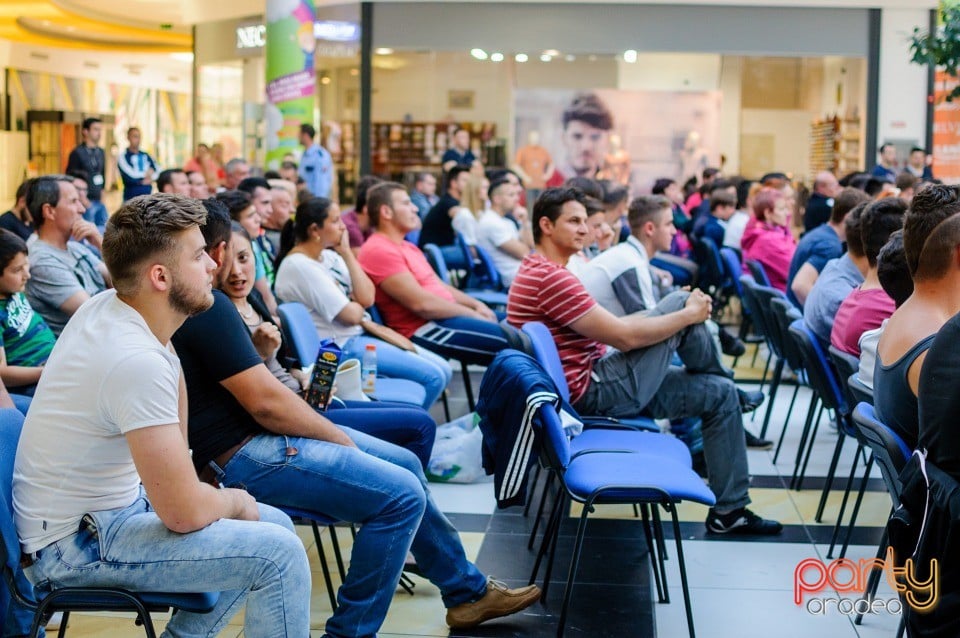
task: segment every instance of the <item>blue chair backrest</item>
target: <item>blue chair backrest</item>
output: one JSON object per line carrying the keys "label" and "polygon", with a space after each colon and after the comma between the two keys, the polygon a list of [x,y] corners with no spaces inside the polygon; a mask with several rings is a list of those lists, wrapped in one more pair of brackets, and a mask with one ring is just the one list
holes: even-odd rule
{"label": "blue chair backrest", "polygon": [[736,251],[732,248],[724,246],[720,248],[719,254],[723,267],[725,277],[729,279],[732,284],[737,296],[743,298],[743,288],[740,279],[742,275],[742,268],[740,258]]}
{"label": "blue chair backrest", "polygon": [[[859,387],[856,389],[849,383],[849,379],[856,378],[859,370],[859,359],[852,355],[841,351],[832,346],[828,347],[828,353],[836,369],[843,390],[846,394],[847,403],[851,406],[856,406],[860,401],[865,400],[872,403],[872,390],[867,398],[858,395]],[[848,381],[847,383],[842,383],[844,379]],[[860,387],[865,387],[860,384]]]}
{"label": "blue chair backrest", "polygon": [[380,312],[378,307],[375,304],[370,306],[367,310],[373,322],[381,325],[385,325],[382,315]]}
{"label": "blue chair backrest", "polygon": [[[804,359],[804,367],[807,372],[809,382],[811,386],[819,395],[824,407],[837,410],[841,415],[849,415],[849,408],[846,402],[846,397],[831,363],[816,337],[801,318],[791,324],[789,330],[795,340]],[[844,419],[838,419],[839,425],[843,426]]]}
{"label": "blue chair backrest", "polygon": [[565,470],[570,461],[570,452],[569,441],[563,427],[559,416],[554,406],[548,402],[544,402],[539,408],[540,423],[543,430],[541,438],[544,446],[545,457],[551,468],[560,471]]}
{"label": "blue chair backrest", "polygon": [[464,263],[468,265],[468,275],[473,269],[474,259],[473,254],[463,234],[459,232],[455,232],[456,245],[458,246],[463,256]]}
{"label": "blue chair backrest", "polygon": [[415,245],[418,245],[421,232],[421,229],[418,228],[409,232],[405,236],[405,240]]}
{"label": "blue chair backrest", "polygon": [[292,348],[296,353],[301,366],[306,367],[314,364],[320,347],[321,339],[313,322],[308,309],[302,304],[298,302],[289,302],[278,305],[278,311],[283,327],[284,333],[289,340]]}
{"label": "blue chair backrest", "polygon": [[899,505],[900,488],[899,475],[911,457],[912,452],[907,444],[894,431],[877,419],[873,406],[862,401],[854,408],[853,419],[862,437],[870,447],[875,459],[880,466],[882,475],[895,505]]}
{"label": "blue chair backrest", "polygon": [[503,285],[500,274],[496,268],[491,256],[487,250],[480,246],[474,246],[478,258],[471,273],[471,277],[468,282],[469,288],[480,288],[498,291],[503,289]]}
{"label": "blue chair backrest", "polygon": [[766,274],[764,266],[759,262],[755,260],[747,260],[745,262],[753,277],[760,285],[769,286],[771,285],[768,275]]}
{"label": "blue chair backrest", "polygon": [[800,376],[803,368],[803,357],[794,339],[790,337],[789,328],[794,321],[802,320],[802,316],[790,302],[784,298],[776,298],[771,301],[769,317],[771,322],[775,322],[783,336],[783,340],[781,345],[783,349],[782,353],[791,369]]}
{"label": "blue chair backrest", "polygon": [[773,328],[769,325],[770,321],[768,315],[760,305],[760,301],[757,294],[758,286],[753,278],[748,275],[744,275],[740,279],[743,290],[742,302],[753,322],[754,330],[765,338],[765,339],[772,349],[772,332]]}
{"label": "blue chair backrest", "polygon": [[450,275],[443,255],[438,246],[432,243],[428,243],[422,247],[422,251],[433,269],[443,283],[450,284]]}
{"label": "blue chair backrest", "polygon": [[[5,569],[9,569],[11,574],[18,570],[20,555],[20,546],[13,517],[12,496],[12,482],[15,457],[24,418],[15,408],[0,409],[0,532],[2,539],[0,546],[0,561]],[[9,594],[1,583],[5,599]]]}
{"label": "blue chair backrest", "polygon": [[569,402],[570,398],[570,392],[556,345],[548,328],[540,322],[528,322],[522,327],[522,331],[529,336],[535,358],[548,374],[556,385],[564,401]]}
{"label": "blue chair backrest", "polygon": [[692,237],[692,242],[697,262],[700,268],[698,279],[698,287],[705,288],[712,286],[720,287],[724,285],[725,273],[718,248],[713,240],[707,237]]}
{"label": "blue chair backrest", "polygon": [[786,299],[784,293],[772,287],[756,285],[751,289],[757,301],[757,311],[764,316],[764,322],[769,331],[770,344],[775,354],[779,357],[784,357],[784,341],[789,338],[780,326],[780,322],[774,315],[771,305],[774,300]]}

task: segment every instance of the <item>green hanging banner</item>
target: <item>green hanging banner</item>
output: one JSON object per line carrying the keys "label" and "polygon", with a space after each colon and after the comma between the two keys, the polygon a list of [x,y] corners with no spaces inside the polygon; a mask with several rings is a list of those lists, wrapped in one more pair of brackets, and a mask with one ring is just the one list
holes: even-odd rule
{"label": "green hanging banner", "polygon": [[316,85],[316,74],[314,66],[315,39],[314,28],[316,13],[313,0],[266,0],[266,103],[265,112],[266,136],[266,169],[278,170],[284,156],[297,152],[299,127],[303,123],[313,123]]}

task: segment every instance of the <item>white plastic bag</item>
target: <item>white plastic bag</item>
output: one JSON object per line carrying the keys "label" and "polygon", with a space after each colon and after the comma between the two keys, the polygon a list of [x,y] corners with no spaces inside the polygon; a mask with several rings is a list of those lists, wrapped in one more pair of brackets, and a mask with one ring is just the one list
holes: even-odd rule
{"label": "white plastic bag", "polygon": [[478,426],[475,413],[470,413],[451,422],[438,426],[436,439],[427,468],[426,475],[429,481],[451,483],[471,483],[487,477],[482,466],[482,433]]}

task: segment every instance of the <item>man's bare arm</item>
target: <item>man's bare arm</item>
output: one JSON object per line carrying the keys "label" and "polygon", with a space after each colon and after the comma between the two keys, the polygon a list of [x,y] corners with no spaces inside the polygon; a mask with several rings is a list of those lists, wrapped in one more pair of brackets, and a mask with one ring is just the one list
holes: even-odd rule
{"label": "man's bare arm", "polygon": [[259,520],[256,501],[242,489],[217,489],[199,480],[190,458],[186,441],[182,433],[181,424],[174,423],[137,429],[126,434],[126,439],[139,475],[152,505],[158,516],[167,528],[178,533],[187,533],[201,529],[220,519]]}

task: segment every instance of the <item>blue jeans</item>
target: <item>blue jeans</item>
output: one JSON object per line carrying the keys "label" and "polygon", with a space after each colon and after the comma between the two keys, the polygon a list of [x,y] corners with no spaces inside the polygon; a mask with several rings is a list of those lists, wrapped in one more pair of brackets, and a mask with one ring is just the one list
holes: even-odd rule
{"label": "blue jeans", "polygon": [[499,352],[509,346],[501,327],[496,322],[470,317],[453,317],[428,322],[419,328],[411,338],[414,343],[447,358],[471,364],[488,365]]}
{"label": "blue jeans", "polygon": [[377,401],[366,402],[356,401],[333,401],[322,414],[335,424],[355,429],[413,452],[421,462],[423,469],[427,465],[434,445],[437,425],[431,416],[425,410],[407,404]]}
{"label": "blue jeans", "polygon": [[174,533],[164,526],[141,490],[141,496],[126,508],[90,513],[96,523],[41,549],[39,559],[24,571],[40,592],[65,586],[119,587],[137,591],[189,592],[221,591],[219,602],[210,613],[202,614],[179,611],[171,619],[162,636],[216,636],[245,602],[244,636],[274,638],[279,635],[300,638],[309,637],[311,575],[306,553],[287,516],[268,506],[260,505],[260,522],[222,519],[200,530],[186,534]]}
{"label": "blue jeans", "polygon": [[410,352],[379,339],[364,335],[359,335],[346,341],[343,346],[341,360],[354,358],[362,361],[366,346],[373,343],[376,347],[378,376],[410,380],[423,386],[426,392],[422,407],[429,410],[447,386],[452,377],[452,372],[448,363],[430,352],[423,354]]}
{"label": "blue jeans", "polygon": [[223,481],[226,486],[242,486],[258,499],[280,507],[289,506],[361,525],[353,546],[348,574],[338,593],[339,607],[326,623],[327,636],[357,638],[375,636],[389,608],[408,551],[412,551],[423,574],[440,589],[445,606],[449,607],[479,599],[486,591],[486,577],[467,560],[457,532],[431,499],[419,461],[411,452],[348,428],[341,428],[358,445],[358,449],[318,440],[274,435],[259,435],[247,443],[225,464]]}

